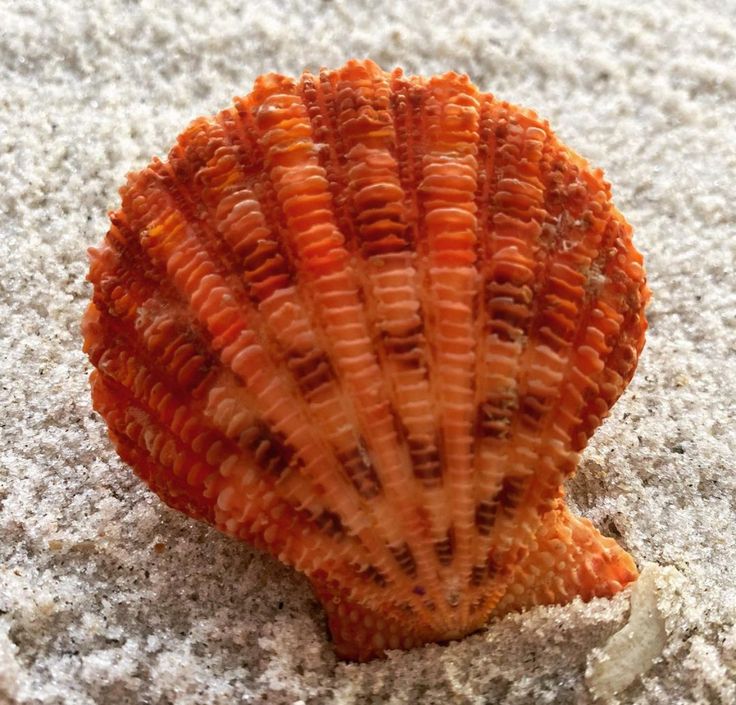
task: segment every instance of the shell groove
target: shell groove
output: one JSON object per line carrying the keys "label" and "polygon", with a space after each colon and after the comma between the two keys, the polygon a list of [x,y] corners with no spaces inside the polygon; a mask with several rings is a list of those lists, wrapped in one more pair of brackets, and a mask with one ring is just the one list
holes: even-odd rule
{"label": "shell groove", "polygon": [[299,82],[273,73],[258,79],[251,93],[214,117],[197,119],[183,132],[167,158],[129,176],[103,245],[90,251],[93,298],[82,323],[86,350],[94,366],[91,394],[119,454],[167,504],[277,556],[308,576],[325,608],[337,652],[361,661],[394,649],[459,637],[480,628],[492,615],[537,604],[612,595],[637,576],[631,556],[565,508],[562,483],[575,469],[579,453],[632,377],[643,345],[648,294],[641,258],[631,242],[631,228],[613,205],[603,176],[563,145],[535,114],[482,93],[464,76],[406,77],[398,70],[388,74],[371,62],[351,61],[339,70],[304,74]]}

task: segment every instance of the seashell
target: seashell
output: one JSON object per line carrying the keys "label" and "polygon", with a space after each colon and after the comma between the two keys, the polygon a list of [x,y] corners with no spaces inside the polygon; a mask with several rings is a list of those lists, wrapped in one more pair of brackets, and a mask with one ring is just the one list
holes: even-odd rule
{"label": "seashell", "polygon": [[638,575],[632,557],[566,508],[562,484],[575,470],[579,453],[631,379],[643,346],[647,290],[641,257],[631,242],[631,227],[614,207],[603,175],[558,141],[547,124],[532,112],[495,99],[455,72],[424,79],[385,72],[371,62],[351,61],[338,70],[306,73],[297,81],[273,73],[258,78],[251,93],[214,117],[197,119],[182,133],[167,158],[129,176],[102,247],[90,251],[93,298],[83,320],[85,348],[95,369],[91,377],[94,408],[104,417],[117,452],[167,504],[274,555],[308,576],[325,609],[336,650],[341,657],[365,661],[393,649],[458,638],[482,627],[491,616],[536,605],[613,595]]}

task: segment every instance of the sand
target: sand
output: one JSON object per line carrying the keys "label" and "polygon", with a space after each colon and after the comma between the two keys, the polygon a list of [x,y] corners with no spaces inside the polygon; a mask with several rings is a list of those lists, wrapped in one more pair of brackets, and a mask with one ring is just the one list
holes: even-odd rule
{"label": "sand", "polygon": [[[736,184],[736,8],[733,3],[643,2],[536,4],[447,0],[429,9],[426,3],[260,2],[217,0],[211,3],[0,0],[0,702],[13,704],[170,703],[592,703],[595,691],[618,703],[736,703],[736,424],[736,212],[732,206]],[[607,652],[624,679],[600,681],[601,649],[629,620],[630,590],[610,601],[538,609],[492,622],[484,632],[448,646],[432,646],[361,666],[335,662],[322,615],[304,580],[277,562],[165,508],[116,457],[91,406],[78,323],[88,297],[85,249],[100,240],[125,173],[164,151],[192,117],[222,108],[265,70],[296,73],[303,67],[335,66],[352,56],[370,56],[384,65],[424,73],[460,69],[497,96],[536,108],[571,146],[607,171],[617,204],[634,225],[654,292],[649,339],[635,380],[587,450],[570,490],[573,504],[607,534],[615,536],[649,571],[640,613]],[[643,642],[636,663],[623,662],[634,642]]]}

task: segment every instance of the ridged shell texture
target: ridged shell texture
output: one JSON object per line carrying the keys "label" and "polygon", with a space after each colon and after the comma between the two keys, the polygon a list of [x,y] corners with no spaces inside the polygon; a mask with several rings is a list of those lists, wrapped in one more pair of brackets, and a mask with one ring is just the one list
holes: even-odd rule
{"label": "ridged shell texture", "polygon": [[452,73],[425,79],[384,72],[372,62],[351,61],[339,70],[305,73],[299,82],[273,73],[259,78],[250,94],[214,117],[197,119],[182,133],[167,158],[129,176],[103,245],[90,251],[93,298],[83,322],[85,349],[93,363],[92,398],[120,455],[167,504],[263,549],[307,575],[324,605],[337,653],[361,661],[398,648],[460,637],[481,627],[492,616],[538,604],[613,595],[637,576],[633,560],[615,543],[566,510],[561,483],[575,470],[579,453],[631,379],[643,344],[647,291],[641,258],[631,243],[631,228],[612,204],[604,176],[560,143],[538,116],[478,91],[467,77]]}

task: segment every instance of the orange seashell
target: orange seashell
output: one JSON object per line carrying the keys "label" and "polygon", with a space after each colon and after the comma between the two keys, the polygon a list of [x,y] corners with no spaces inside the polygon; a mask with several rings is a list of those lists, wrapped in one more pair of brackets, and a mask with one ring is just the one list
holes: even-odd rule
{"label": "orange seashell", "polygon": [[633,560],[616,543],[567,511],[561,483],[575,470],[579,453],[632,377],[643,345],[648,294],[641,257],[631,243],[631,228],[610,202],[610,186],[586,162],[563,145],[535,114],[479,92],[467,77],[452,73],[425,79],[384,72],[372,62],[351,61],[339,70],[304,74],[299,82],[273,73],[257,79],[253,92],[213,118],[199,118],[179,137],[168,157],[129,177],[102,248],[90,251],[93,298],[83,320],[85,348],[94,366],[91,393],[119,453],[167,504],[269,552],[307,575],[324,605],[338,654],[363,661],[394,649],[461,637],[481,627],[491,615],[539,604],[613,595],[637,576]]}

